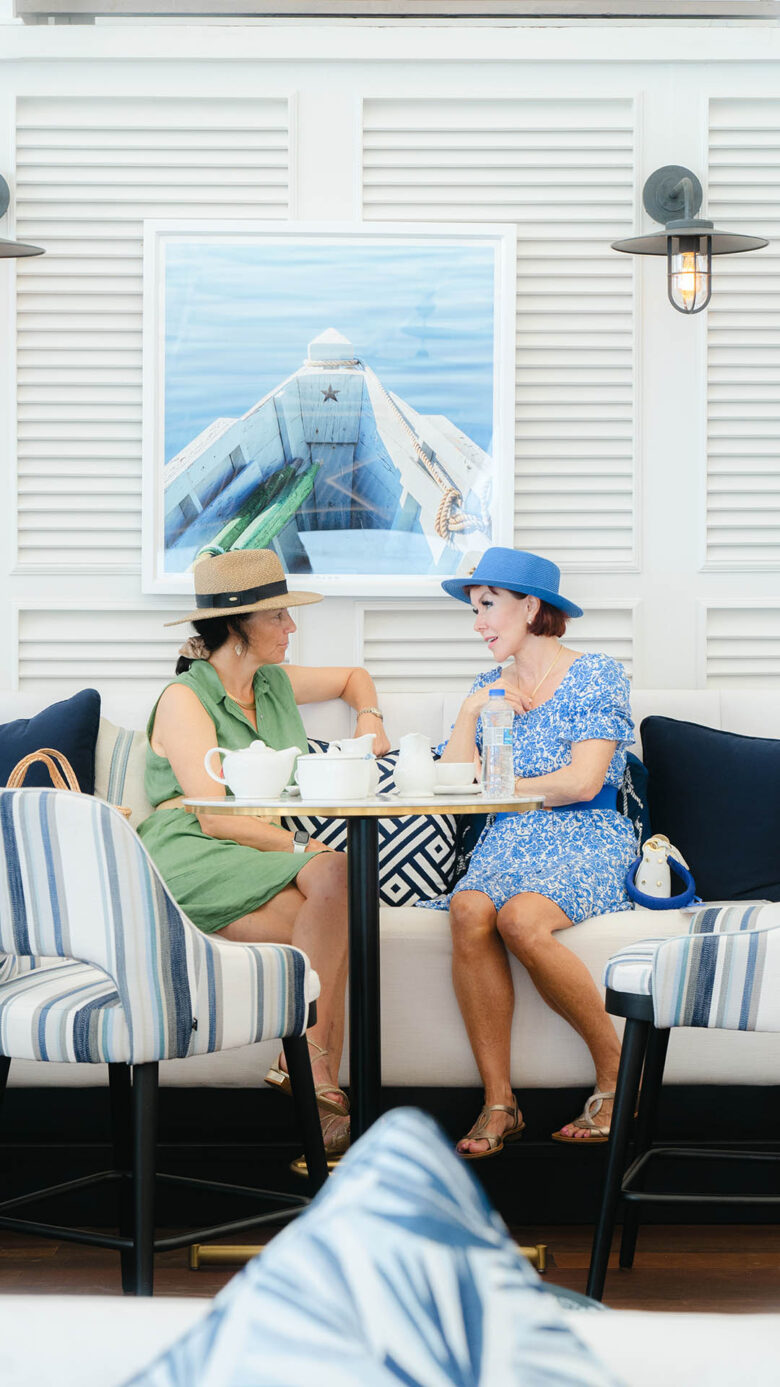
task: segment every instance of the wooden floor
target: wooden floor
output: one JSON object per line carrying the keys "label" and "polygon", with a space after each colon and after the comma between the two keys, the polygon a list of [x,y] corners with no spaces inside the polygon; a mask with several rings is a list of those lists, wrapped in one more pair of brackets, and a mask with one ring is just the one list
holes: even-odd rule
{"label": "wooden floor", "polygon": [[[780,1312],[780,1226],[714,1227],[654,1226],[641,1231],[635,1265],[632,1271],[620,1271],[613,1256],[614,1269],[608,1275],[605,1303],[614,1308],[691,1311]],[[0,1293],[85,1294],[119,1294],[118,1255],[94,1249],[0,1232]],[[512,1230],[520,1244],[548,1244],[547,1281],[584,1292],[592,1231],[586,1227],[525,1227]],[[155,1290],[157,1295],[212,1296],[229,1280],[237,1268],[220,1267],[189,1271],[186,1250],[161,1255],[156,1259]]]}

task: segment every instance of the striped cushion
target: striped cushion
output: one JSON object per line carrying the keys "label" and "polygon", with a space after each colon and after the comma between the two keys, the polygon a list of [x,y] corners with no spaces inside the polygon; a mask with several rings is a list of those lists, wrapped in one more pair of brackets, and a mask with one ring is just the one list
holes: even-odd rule
{"label": "striped cushion", "polygon": [[[65,1022],[66,1013],[81,1011],[83,978],[78,974],[69,999],[58,994],[55,1004],[63,1035],[58,1054],[48,1052],[47,1058],[70,1059],[70,1025],[81,1033],[79,1058],[140,1063],[237,1047],[263,1039],[304,1033],[309,1002],[319,993],[319,982],[305,955],[293,947],[269,944],[238,944],[204,935],[192,925],[173,900],[137,835],[121,815],[96,799],[62,790],[0,790],[0,950],[19,959],[38,955],[42,978],[54,956],[91,964],[111,984],[100,1005],[107,1011],[120,1007],[126,1029],[114,1018],[102,1017],[99,1023]],[[35,1057],[37,1040],[32,1033],[20,1053]],[[19,1003],[31,1026],[39,1026],[38,1013]],[[39,979],[27,973],[27,986],[48,986],[52,978]],[[14,992],[7,1005],[14,1010]]]}
{"label": "striped cushion", "polygon": [[131,809],[130,823],[135,827],[152,813],[152,807],[146,795],[144,780],[147,741],[146,733],[117,726],[105,718],[101,718],[95,752],[95,795],[113,805],[122,805]]}
{"label": "striped cushion", "polygon": [[652,989],[652,971],[655,954],[661,940],[651,939],[629,944],[610,958],[605,968],[604,977],[605,986],[617,992],[637,995],[650,996]]}
{"label": "striped cushion", "polygon": [[49,966],[39,968],[0,987],[0,1052],[6,1056],[45,1061],[85,1062],[130,1061],[130,1046],[127,1022],[115,985],[105,973],[91,965],[70,960],[58,960]]}
{"label": "striped cushion", "polygon": [[669,939],[650,939],[627,946],[609,960],[604,975],[605,984],[614,991],[653,997],[655,1025],[661,1028],[681,1027],[780,1032],[780,902],[703,907],[692,916],[688,934]]}

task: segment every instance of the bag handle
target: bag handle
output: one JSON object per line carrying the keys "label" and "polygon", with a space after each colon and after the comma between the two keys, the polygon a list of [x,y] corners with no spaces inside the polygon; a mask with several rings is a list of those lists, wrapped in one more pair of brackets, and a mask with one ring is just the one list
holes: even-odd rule
{"label": "bag handle", "polygon": [[6,788],[15,789],[23,786],[29,768],[35,764],[42,764],[46,767],[55,789],[68,789],[77,793],[81,792],[79,782],[69,761],[63,753],[51,748],[44,747],[28,754],[15,765],[9,776]]}

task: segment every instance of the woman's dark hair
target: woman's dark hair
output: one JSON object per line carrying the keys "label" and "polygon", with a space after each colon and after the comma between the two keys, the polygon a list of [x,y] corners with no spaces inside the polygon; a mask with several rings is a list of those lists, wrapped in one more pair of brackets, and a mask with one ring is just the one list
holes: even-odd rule
{"label": "woman's dark hair", "polygon": [[[529,633],[535,636],[550,636],[558,638],[562,637],[565,633],[568,622],[568,618],[563,611],[540,599],[540,606],[534,618],[528,625]],[[512,594],[522,601],[528,594],[516,593]]]}
{"label": "woman's dark hair", "polygon": [[[222,647],[231,638],[246,639],[243,629],[244,624],[251,613],[233,615],[229,618],[223,617],[216,617],[193,621],[192,624],[198,636],[200,636],[210,654]],[[190,658],[179,655],[175,669],[176,675],[187,671],[193,662]]]}

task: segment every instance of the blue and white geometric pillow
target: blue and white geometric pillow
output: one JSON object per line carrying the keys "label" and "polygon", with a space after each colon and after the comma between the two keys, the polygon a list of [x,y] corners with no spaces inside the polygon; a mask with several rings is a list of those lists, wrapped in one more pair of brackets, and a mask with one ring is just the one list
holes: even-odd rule
{"label": "blue and white geometric pillow", "polygon": [[[455,883],[457,824],[453,815],[426,814],[400,818],[381,818],[378,822],[380,896],[381,903],[395,906],[415,904],[433,899],[451,890]],[[347,826],[345,820],[300,816],[286,816],[283,821],[285,828],[302,828],[330,848],[343,851],[347,845]],[[392,751],[376,761],[379,772],[379,793],[394,789],[394,775],[399,751]],[[327,750],[328,742],[308,739],[309,753],[320,754]]]}

